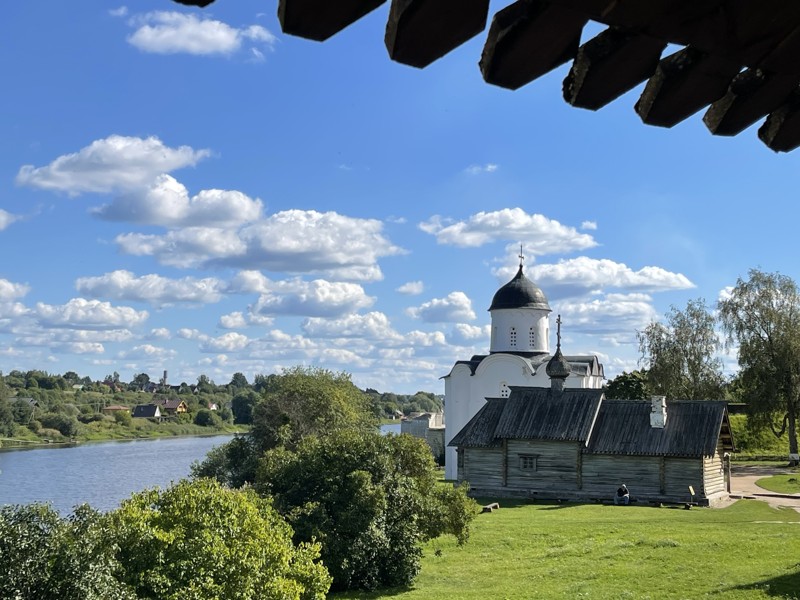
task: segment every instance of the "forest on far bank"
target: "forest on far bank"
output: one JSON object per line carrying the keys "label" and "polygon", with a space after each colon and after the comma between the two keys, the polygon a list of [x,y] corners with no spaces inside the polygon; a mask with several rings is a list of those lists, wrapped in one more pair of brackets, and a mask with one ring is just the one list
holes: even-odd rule
{"label": "forest on far bank", "polygon": [[[256,375],[251,383],[244,374],[236,372],[229,382],[218,384],[205,375],[201,375],[196,382],[171,385],[163,378],[154,381],[147,373],[136,374],[130,382],[122,381],[117,371],[99,381],[71,371],[58,375],[39,370],[25,371],[13,370],[6,374],[0,373],[0,437],[22,443],[91,440],[200,434],[214,432],[233,432],[246,430],[252,419],[252,411],[259,398],[274,385],[277,375]],[[443,410],[443,396],[421,391],[410,396],[368,389],[363,391],[369,398],[375,419],[389,420],[420,412],[434,412]],[[160,405],[159,418],[133,418],[134,407],[149,404]],[[183,403],[179,413],[173,405]]]}

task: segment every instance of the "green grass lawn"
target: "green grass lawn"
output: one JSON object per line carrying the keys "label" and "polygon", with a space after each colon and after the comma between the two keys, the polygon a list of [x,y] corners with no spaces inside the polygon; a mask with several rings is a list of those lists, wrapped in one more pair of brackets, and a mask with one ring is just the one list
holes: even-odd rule
{"label": "green grass lawn", "polygon": [[756,483],[758,486],[772,492],[790,494],[800,494],[800,473],[784,474],[776,475],[760,479]]}
{"label": "green grass lawn", "polygon": [[715,598],[719,599],[800,598],[800,513],[790,509],[775,509],[760,501],[742,500],[724,509],[697,508],[690,510],[636,506],[622,507],[578,504],[544,505],[502,503],[500,511],[477,516],[470,542],[459,548],[451,538],[435,540],[426,546],[422,570],[412,590],[384,590],[373,594],[345,593],[334,598],[448,599],[479,600],[493,599],[674,599]]}

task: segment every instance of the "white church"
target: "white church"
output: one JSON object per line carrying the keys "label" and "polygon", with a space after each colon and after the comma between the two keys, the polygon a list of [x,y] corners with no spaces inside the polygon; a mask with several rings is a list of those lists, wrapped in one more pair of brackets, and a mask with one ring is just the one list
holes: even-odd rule
{"label": "white church", "polygon": [[[547,388],[552,384],[545,368],[552,357],[550,350],[550,307],[546,297],[540,288],[525,276],[521,262],[516,276],[496,292],[489,309],[491,316],[491,338],[489,355],[474,355],[471,359],[457,361],[448,375],[444,376],[445,384],[445,477],[455,481],[458,475],[456,448],[447,446],[456,434],[460,432],[484,405],[489,398],[509,398],[512,386]],[[564,356],[569,365],[569,374],[564,384],[568,388],[601,388],[604,380],[603,366],[594,355]]]}

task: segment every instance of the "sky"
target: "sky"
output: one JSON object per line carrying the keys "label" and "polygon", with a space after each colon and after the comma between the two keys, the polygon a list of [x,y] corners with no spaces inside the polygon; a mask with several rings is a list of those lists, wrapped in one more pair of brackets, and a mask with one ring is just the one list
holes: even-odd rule
{"label": "sky", "polygon": [[[398,393],[444,392],[442,380],[455,361],[488,351],[491,296],[517,271],[521,243],[526,273],[541,287],[562,321],[565,354],[597,353],[609,378],[639,365],[636,332],[691,299],[704,298],[712,308],[721,293],[754,267],[800,279],[797,251],[797,178],[800,153],[774,154],[757,139],[757,124],[734,138],[714,137],[704,127],[701,112],[669,130],[643,125],[633,109],[642,85],[596,113],[570,107],[561,97],[567,65],[513,92],[484,83],[477,66],[486,32],[422,70],[391,62],[383,43],[388,3],[322,44],[282,34],[275,1],[218,0],[204,10],[162,0],[127,3],[28,1],[6,4],[2,21],[0,123],[0,370],[74,371],[97,380],[117,370],[124,382],[145,371],[155,380],[166,369],[170,383],[195,382],[201,373],[226,384],[236,371],[252,378],[299,364],[349,372],[357,386]],[[509,3],[492,1],[490,15]]]}

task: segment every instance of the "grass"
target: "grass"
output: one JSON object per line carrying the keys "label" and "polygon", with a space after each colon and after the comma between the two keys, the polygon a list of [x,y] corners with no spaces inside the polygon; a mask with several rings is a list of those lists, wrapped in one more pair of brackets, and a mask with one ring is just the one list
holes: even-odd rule
{"label": "grass", "polygon": [[390,598],[399,600],[436,599],[482,600],[487,599],[684,599],[707,598],[727,599],[800,598],[800,513],[789,509],[775,509],[760,501],[742,500],[724,509],[699,509],[687,510],[633,506],[625,507],[574,504],[544,505],[505,502],[497,512],[477,516],[470,542],[459,548],[453,539],[444,538],[427,543],[421,573],[412,589],[385,590],[375,593],[342,593],[333,598]]}
{"label": "grass", "polygon": [[800,494],[800,474],[795,473],[793,474],[784,474],[776,475],[760,479],[756,481],[756,485],[766,490],[778,493],[791,494]]}

